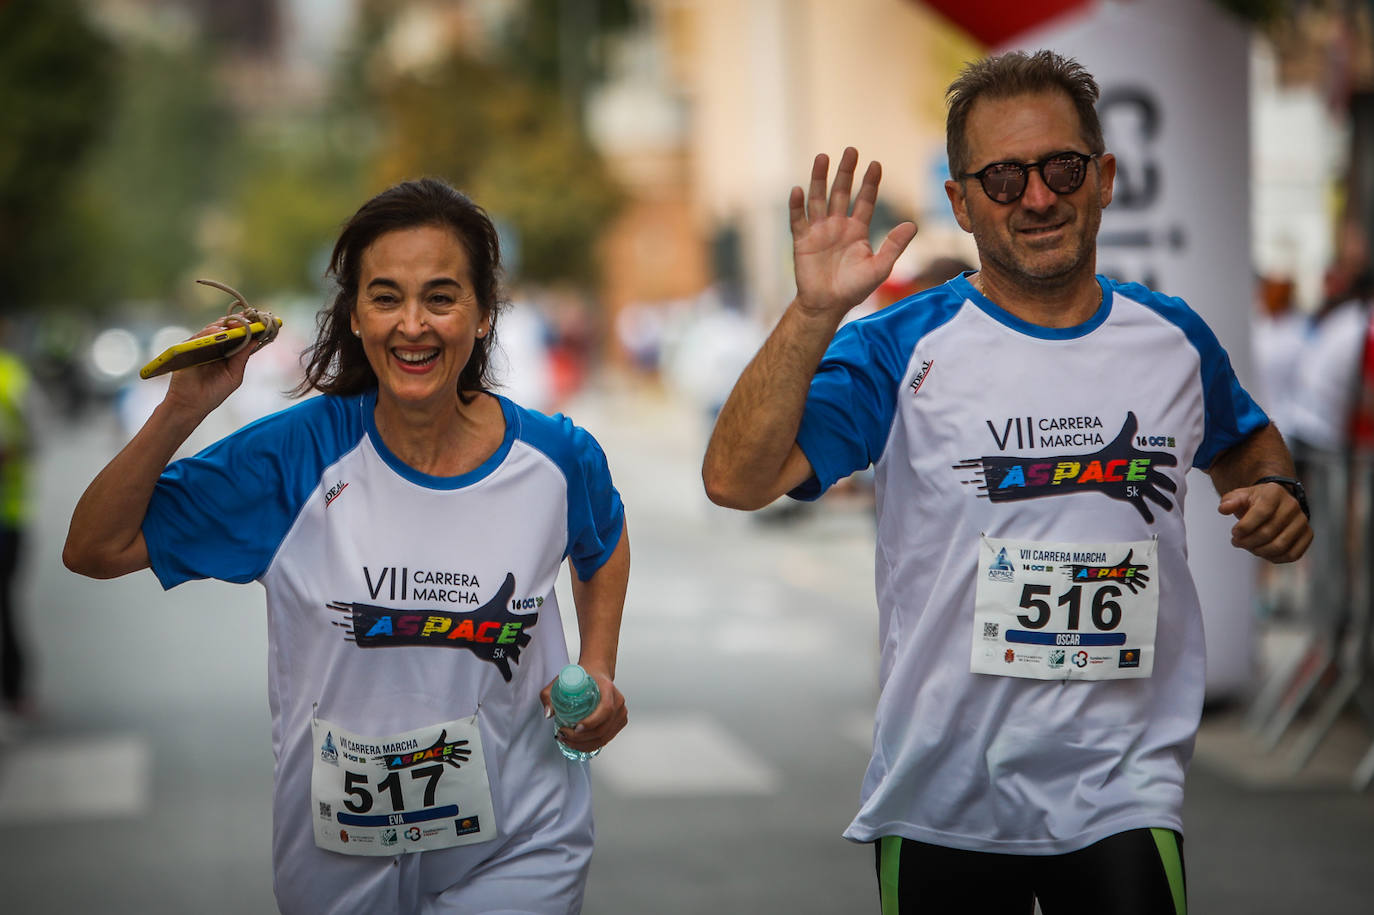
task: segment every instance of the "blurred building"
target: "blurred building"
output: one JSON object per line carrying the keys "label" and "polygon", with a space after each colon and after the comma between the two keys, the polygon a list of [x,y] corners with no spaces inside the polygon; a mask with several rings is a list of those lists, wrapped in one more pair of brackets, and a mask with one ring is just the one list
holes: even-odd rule
{"label": "blurred building", "polygon": [[[907,278],[936,257],[974,258],[971,240],[954,225],[945,199],[944,90],[963,63],[986,48],[937,10],[947,0],[638,0],[638,25],[614,44],[606,80],[593,83],[567,67],[568,103],[582,110],[588,132],[626,192],[626,205],[602,238],[603,275],[599,298],[610,319],[628,306],[682,302],[712,287],[767,322],[781,310],[793,292],[785,199],[791,186],[805,182],[815,153],[837,155],[848,144],[885,165],[875,235],[904,219],[916,219],[922,230],[896,270]],[[1332,250],[1332,227],[1349,200],[1374,221],[1374,85],[1368,4],[1293,3],[1291,20],[1268,35],[1255,31],[1252,97],[1254,259],[1258,271],[1294,275],[1300,300],[1310,304]],[[88,0],[109,28],[169,42],[202,36],[220,51],[217,76],[236,108],[245,113],[279,114],[321,104],[358,21],[363,0]],[[395,0],[381,56],[412,68],[458,44],[479,55],[526,6],[525,0]],[[591,0],[565,0],[557,6],[570,51],[594,6]],[[1115,3],[1121,0],[1055,1],[1053,9]]]}
{"label": "blurred building", "polygon": [[[922,230],[897,272],[915,273],[915,266],[939,255],[972,256],[971,242],[953,226],[944,196],[943,91],[961,64],[986,50],[925,2],[902,0],[643,0],[648,14],[614,82],[600,90],[591,105],[592,131],[636,200],[609,240],[607,299],[610,305],[670,299],[735,267],[749,301],[766,317],[778,312],[791,295],[790,248],[784,204],[789,187],[804,182],[815,152],[838,153],[846,144],[885,164],[880,223],[916,217]],[[1374,221],[1374,151],[1367,151],[1374,114],[1370,17],[1368,5],[1295,3],[1278,27],[1254,30],[1252,74],[1252,212],[1255,265],[1260,271],[1295,274],[1301,300],[1313,305],[1331,251],[1334,225],[1349,201]]]}
{"label": "blurred building", "polygon": [[88,0],[93,16],[109,31],[126,39],[178,45],[202,42],[216,47],[217,78],[237,110],[247,113],[275,113],[289,107],[315,104],[326,94],[336,58],[353,29],[358,0]]}
{"label": "blurred building", "polygon": [[841,5],[825,0],[645,0],[642,27],[626,44],[615,80],[595,93],[589,106],[591,132],[634,200],[608,238],[606,300],[614,311],[628,304],[673,300],[718,282],[732,287],[751,309],[769,319],[792,297],[791,251],[786,209],[789,188],[806,181],[814,154],[825,151],[835,159],[847,144],[886,166],[877,231],[916,217],[923,229],[900,270],[915,274],[918,264],[936,255],[968,255],[971,245],[949,219],[944,195],[943,90],[964,60],[978,52],[975,45],[931,9],[910,0],[852,0]]}

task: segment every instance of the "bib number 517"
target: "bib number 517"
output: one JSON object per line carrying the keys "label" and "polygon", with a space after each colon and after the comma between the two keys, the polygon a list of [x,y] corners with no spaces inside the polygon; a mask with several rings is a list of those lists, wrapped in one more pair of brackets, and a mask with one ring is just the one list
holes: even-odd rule
{"label": "bib number 517", "polygon": [[[374,804],[373,794],[367,789],[368,778],[366,774],[346,770],[344,789],[348,797],[344,802],[345,807],[353,813],[362,814],[371,810]],[[437,783],[443,772],[443,765],[437,764],[410,770],[411,781],[428,779],[423,796],[423,807],[434,806]],[[376,786],[377,790],[388,795],[391,811],[404,811],[407,807],[402,789],[401,772],[393,771]]]}

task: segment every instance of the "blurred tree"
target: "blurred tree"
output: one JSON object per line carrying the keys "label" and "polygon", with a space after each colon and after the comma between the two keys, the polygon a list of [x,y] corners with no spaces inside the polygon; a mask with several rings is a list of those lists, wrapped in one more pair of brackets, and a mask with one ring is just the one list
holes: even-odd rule
{"label": "blurred tree", "polygon": [[[460,30],[442,30],[442,12],[433,12],[432,34],[444,34],[444,43],[427,57],[397,53],[395,5],[391,0],[364,2],[360,47],[366,58],[350,70],[363,83],[380,132],[373,172],[381,185],[421,175],[441,176],[471,195],[498,222],[519,259],[507,266],[518,279],[541,284],[592,284],[597,277],[596,244],[622,199],[599,154],[587,139],[580,116],[581,105],[564,104],[568,90],[559,74],[559,18],[575,7],[596,10],[598,18],[578,20],[602,36],[629,23],[627,0],[574,0],[564,6],[547,0],[529,0],[488,42]],[[592,85],[584,80],[574,90],[580,95]]]}
{"label": "blurred tree", "polygon": [[[474,198],[487,207],[496,220],[512,229],[519,256],[510,266],[517,278],[538,284],[555,284],[564,280],[588,286],[598,280],[596,245],[622,203],[623,195],[608,173],[600,157],[567,122],[556,119],[535,119],[511,126],[508,140],[518,145],[518,155],[494,151],[483,163],[471,185]],[[531,94],[520,101],[535,108],[540,107],[539,96]]]}
{"label": "blurred tree", "polygon": [[557,87],[566,82],[570,73],[580,71],[588,82],[596,82],[605,77],[608,44],[613,37],[638,22],[638,6],[635,0],[526,0],[522,14],[510,18],[500,37],[504,66],[512,71],[521,72],[544,86]]}
{"label": "blurred tree", "polygon": [[363,164],[368,148],[366,126],[338,114],[325,112],[288,124],[279,122],[261,125],[242,141],[235,158],[232,185],[227,201],[233,227],[225,246],[231,274],[243,276],[255,292],[244,289],[245,294],[315,292],[322,286],[329,251],[344,221],[365,196]]}
{"label": "blurred tree", "polygon": [[1217,4],[1246,20],[1262,26],[1272,25],[1291,12],[1298,0],[1214,0]]}
{"label": "blurred tree", "polygon": [[557,93],[511,78],[509,74],[456,52],[424,79],[403,76],[390,81],[381,91],[380,102],[389,117],[375,170],[382,184],[422,175],[442,176],[469,194],[496,219],[519,249],[518,262],[509,263],[507,269],[524,281],[549,284],[565,281],[586,284],[596,279],[595,245],[619,204],[620,195],[599,157],[572,122],[561,116]]}
{"label": "blurred tree", "polygon": [[4,113],[4,128],[0,132],[0,313],[52,304],[61,298],[63,281],[78,270],[64,217],[73,175],[108,121],[115,59],[111,45],[90,26],[77,0],[12,0],[0,4],[0,112]]}
{"label": "blurred tree", "polygon": [[610,45],[615,36],[633,26],[638,20],[638,6],[635,0],[525,0],[522,14],[511,17],[500,36],[501,62],[505,69],[520,74],[542,88],[557,90],[565,115],[580,123],[587,92],[606,76]]}
{"label": "blurred tree", "polygon": [[109,133],[83,173],[71,218],[72,244],[80,252],[82,269],[69,276],[70,296],[101,303],[135,300],[177,301],[186,291],[187,275],[200,259],[203,224],[223,186],[226,144],[233,131],[232,116],[212,75],[213,57],[193,32],[158,42],[127,39],[115,85],[116,94]]}

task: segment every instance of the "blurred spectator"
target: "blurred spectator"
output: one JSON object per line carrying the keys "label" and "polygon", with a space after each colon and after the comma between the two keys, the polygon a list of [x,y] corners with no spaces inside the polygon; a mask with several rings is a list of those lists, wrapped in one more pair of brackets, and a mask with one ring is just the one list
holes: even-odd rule
{"label": "blurred spectator", "polygon": [[[28,512],[28,488],[32,440],[28,402],[31,392],[30,375],[23,362],[9,351],[0,349],[0,682],[5,714],[26,717],[31,713],[26,651],[19,630],[15,585],[23,549]],[[0,327],[0,344],[5,331]]]}
{"label": "blurred spectator", "polygon": [[660,309],[654,305],[645,303],[633,303],[622,309],[616,317],[615,326],[616,337],[622,349],[629,356],[632,367],[648,375],[658,371],[664,332],[664,319]]}
{"label": "blurred spectator", "polygon": [[1305,562],[1307,573],[1305,604],[1317,648],[1326,657],[1334,657],[1349,621],[1353,591],[1352,571],[1363,561],[1353,553],[1357,519],[1352,511],[1352,429],[1357,426],[1357,408],[1374,285],[1371,281],[1369,248],[1357,223],[1349,220],[1342,225],[1335,258],[1326,276],[1325,298],[1308,325],[1294,378],[1291,429],[1284,431],[1307,487],[1315,539]]}
{"label": "blurred spectator", "polygon": [[79,416],[90,402],[91,394],[86,374],[81,367],[80,351],[88,343],[89,331],[76,316],[61,311],[38,316],[35,337],[32,345],[33,373],[36,383],[45,390],[49,401],[61,416],[71,418]]}
{"label": "blurred spectator", "polygon": [[761,346],[766,334],[763,328],[740,308],[708,290],[695,302],[686,318],[680,336],[664,352],[664,370],[674,386],[701,406],[708,420],[713,421],[741,372]]}
{"label": "blurred spectator", "polygon": [[1367,457],[1374,453],[1374,313],[1371,313],[1370,319],[1366,324],[1364,342],[1355,401],[1355,410],[1351,426],[1351,446],[1356,455]]}
{"label": "blurred spectator", "polygon": [[1349,447],[1370,305],[1374,284],[1367,243],[1359,226],[1351,220],[1342,225],[1336,257],[1325,279],[1325,298],[1311,322],[1295,378],[1291,437],[1319,452],[1342,453]]}
{"label": "blurred spectator", "polygon": [[1281,432],[1288,438],[1294,434],[1293,403],[1298,382],[1297,376],[1306,342],[1309,319],[1294,306],[1293,297],[1295,286],[1293,279],[1287,276],[1267,276],[1259,278],[1259,309],[1252,326],[1252,345],[1257,379],[1256,392],[1264,408]]}
{"label": "blurred spectator", "polygon": [[[1291,445],[1299,479],[1309,477],[1295,435],[1294,405],[1298,384],[1298,375],[1307,344],[1309,320],[1294,304],[1295,283],[1291,277],[1283,275],[1261,276],[1258,285],[1258,309],[1251,328],[1251,338],[1257,384],[1253,389],[1266,412]],[[1303,605],[1305,589],[1305,563],[1280,566],[1264,563],[1259,565],[1258,595],[1262,617],[1285,617]]]}
{"label": "blurred spectator", "polygon": [[491,355],[491,369],[493,377],[505,396],[541,412],[552,412],[556,405],[554,381],[551,369],[548,344],[550,329],[539,308],[528,297],[512,301],[510,307],[502,313],[500,328]]}
{"label": "blurred spectator", "polygon": [[1374,452],[1374,265],[1371,261],[1369,242],[1357,220],[1350,219],[1344,224],[1337,264],[1325,279],[1328,298],[1359,302],[1366,316],[1361,341],[1359,362],[1356,369],[1349,429],[1351,450],[1366,457]]}
{"label": "blurred spectator", "polygon": [[555,405],[561,404],[582,388],[585,381],[593,351],[593,343],[597,336],[586,306],[580,301],[570,296],[562,296],[552,300],[545,316],[550,326],[548,345],[548,358]]}
{"label": "blurred spectator", "polygon": [[1327,307],[1314,316],[1306,334],[1296,374],[1290,436],[1308,448],[1331,453],[1342,453],[1348,447],[1368,315],[1368,302],[1353,298]]}

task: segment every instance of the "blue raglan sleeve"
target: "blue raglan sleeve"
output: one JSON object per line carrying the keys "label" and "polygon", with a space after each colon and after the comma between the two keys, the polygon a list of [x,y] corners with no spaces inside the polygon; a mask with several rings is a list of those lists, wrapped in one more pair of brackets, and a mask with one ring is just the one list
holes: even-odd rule
{"label": "blue raglan sleeve", "polygon": [[321,458],[327,451],[338,451],[337,443],[328,441],[330,426],[322,415],[341,405],[317,398],[250,424],[194,455],[170,464],[157,483],[142,526],[152,569],[165,590],[192,579],[210,578],[240,583],[256,580],[265,572],[307,497],[318,485]]}
{"label": "blue raglan sleeve", "polygon": [[796,441],[812,466],[815,476],[789,493],[791,497],[806,501],[815,500],[837,481],[876,462],[884,450],[892,424],[898,390],[910,356],[907,322],[902,321],[899,304],[889,309],[843,326],[832,341],[811,383]]}
{"label": "blue raglan sleeve", "polygon": [[1195,467],[1205,470],[1211,466],[1218,456],[1270,422],[1269,417],[1239,382],[1226,352],[1212,336],[1213,347],[1203,352],[1202,370],[1206,411],[1206,417],[1203,441],[1193,461]]}
{"label": "blue raglan sleeve", "polygon": [[579,427],[573,427],[573,438],[578,456],[577,463],[579,483],[569,494],[569,555],[580,579],[586,582],[610,557],[622,536],[625,514],[620,495],[612,483],[608,462],[602,449],[591,435]]}
{"label": "blue raglan sleeve", "polygon": [[592,435],[562,414],[549,417],[522,408],[522,436],[559,466],[567,482],[567,543],[565,554],[570,560],[580,580],[587,581],[610,557],[621,539],[625,518],[624,506],[611,478],[608,461],[601,447]]}
{"label": "blue raglan sleeve", "polygon": [[1209,469],[1218,456],[1270,422],[1269,417],[1239,382],[1227,352],[1206,322],[1181,299],[1162,295],[1137,284],[1127,284],[1122,287],[1129,297],[1141,299],[1178,326],[1199,355],[1204,402],[1204,437],[1193,458],[1192,466],[1204,470]]}

